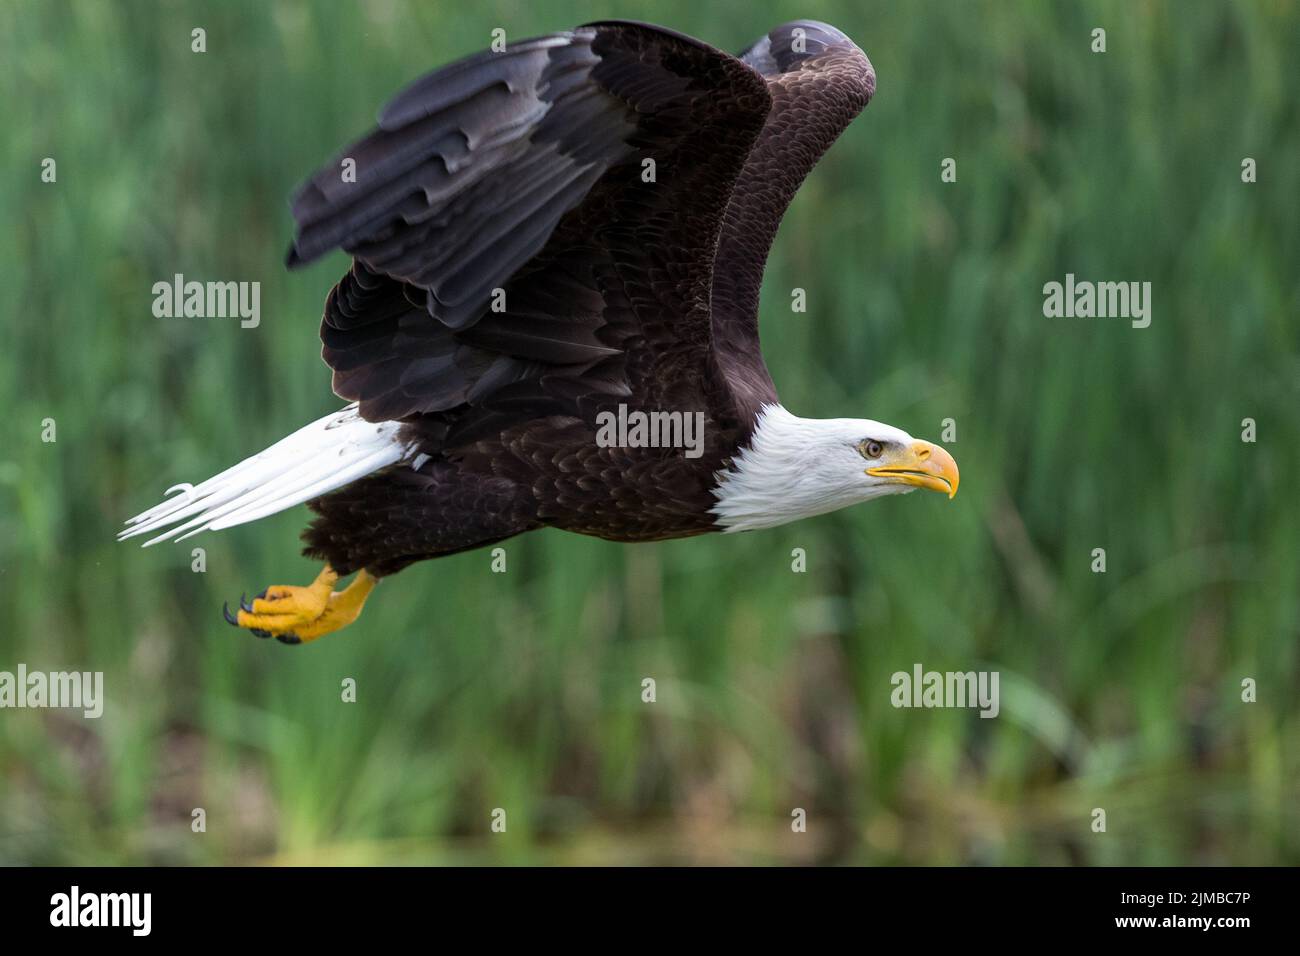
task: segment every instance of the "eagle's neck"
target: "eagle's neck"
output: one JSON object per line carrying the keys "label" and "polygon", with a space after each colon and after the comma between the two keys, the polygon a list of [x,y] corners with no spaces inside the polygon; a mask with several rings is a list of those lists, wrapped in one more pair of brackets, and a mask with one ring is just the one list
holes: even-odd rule
{"label": "eagle's neck", "polygon": [[767,528],[842,508],[890,491],[864,481],[862,469],[852,464],[857,454],[853,445],[861,438],[864,421],[847,419],[805,419],[794,415],[780,405],[767,405],[759,412],[750,444],[735,456],[729,469],[718,472],[714,494],[717,503],[710,509],[720,529],[729,532]]}

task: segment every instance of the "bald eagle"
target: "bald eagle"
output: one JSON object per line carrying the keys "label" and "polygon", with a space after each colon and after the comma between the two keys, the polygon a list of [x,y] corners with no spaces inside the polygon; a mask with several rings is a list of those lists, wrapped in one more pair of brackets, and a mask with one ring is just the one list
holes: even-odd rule
{"label": "bald eagle", "polygon": [[602,21],[469,57],[418,79],[382,109],[377,127],[300,186],[291,203],[297,229],[287,265],[297,268],[341,247],[354,261],[327,298],[320,334],[335,393],[352,403],[246,460],[131,519],[120,537],[151,536],[146,544],[239,525],[306,502],[317,515],[304,534],[305,554],[326,563],[311,586],[270,586],[226,618],[233,625],[292,644],[310,641],[354,621],[377,580],[422,560],[479,548],[546,526],[627,543],[766,528],[881,496],[921,488],[956,494],[959,470],[946,450],[877,420],[800,418],[781,406],[759,348],[758,299],[766,258],[783,214],[806,174],[873,96],[876,76],[868,59],[841,31],[823,23],[801,20],[777,27],[736,57],[669,29],[634,22]]}

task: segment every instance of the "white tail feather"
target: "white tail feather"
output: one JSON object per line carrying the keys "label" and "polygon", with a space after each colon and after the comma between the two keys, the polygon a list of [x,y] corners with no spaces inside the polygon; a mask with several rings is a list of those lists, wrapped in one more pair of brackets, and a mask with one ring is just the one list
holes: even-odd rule
{"label": "white tail feather", "polygon": [[398,439],[400,426],[397,422],[373,423],[361,419],[355,403],[302,428],[263,451],[196,486],[176,485],[166,491],[167,496],[178,490],[183,492],[126,521],[128,527],[118,535],[119,540],[161,531],[145,543],[146,547],[164,540],[181,540],[203,531],[227,528],[265,517],[327,493],[406,458],[411,450]]}

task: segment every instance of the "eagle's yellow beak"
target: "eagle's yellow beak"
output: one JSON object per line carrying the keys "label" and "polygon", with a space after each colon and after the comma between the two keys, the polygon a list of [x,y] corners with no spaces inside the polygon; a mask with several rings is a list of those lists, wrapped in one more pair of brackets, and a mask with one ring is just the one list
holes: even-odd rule
{"label": "eagle's yellow beak", "polygon": [[917,440],[909,447],[878,466],[866,469],[866,473],[875,477],[887,478],[926,489],[947,493],[950,499],[955,496],[959,483],[959,470],[953,458],[944,448],[926,441]]}

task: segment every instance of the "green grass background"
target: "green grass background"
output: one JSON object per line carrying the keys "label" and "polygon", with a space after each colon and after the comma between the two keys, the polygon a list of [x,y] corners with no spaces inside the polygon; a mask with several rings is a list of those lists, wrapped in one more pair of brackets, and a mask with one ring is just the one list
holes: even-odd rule
{"label": "green grass background", "polygon": [[[1289,2],[686,2],[81,2],[0,3],[0,269],[0,668],[103,670],[108,701],[100,721],[61,711],[0,710],[0,863],[1248,863],[1300,863],[1300,597],[1300,297],[1298,283],[1300,10]],[[494,26],[519,39],[611,15],[654,21],[737,51],[777,23],[804,15],[838,24],[871,55],[879,95],[808,181],[787,216],[766,276],[762,323],[765,351],[786,405],[801,415],[874,417],[938,440],[942,418],[956,419],[962,493],[890,499],[767,532],[627,547],[547,530],[511,542],[504,576],[482,551],[416,566],[383,585],[357,626],[305,649],[257,641],[221,622],[221,601],[270,583],[306,583],[317,569],[296,553],[306,511],[148,551],[113,541],[118,525],[177,481],[198,481],[336,407],[315,335],[323,298],[346,264],[341,255],[291,276],[280,266],[292,229],[285,198],[297,181],[371,124],[379,104],[420,72],[486,46]],[[889,676],[918,662],[936,670],[998,669],[1003,714],[893,709]],[[1153,324],[1043,318],[1041,285],[1069,271],[1084,279],[1153,282]],[[261,281],[262,323],[153,318],[151,284],[179,272],[190,278]],[[793,287],[809,290],[807,314],[788,311]],[[189,52],[193,27],[207,29],[207,54]],[[957,158],[958,182],[940,182],[942,158]],[[806,548],[808,573],[791,573],[791,549]],[[1258,183],[1241,183],[1242,158],[1258,161]],[[206,548],[207,573],[190,571],[193,545]],[[39,181],[45,156],[57,159],[57,184]],[[641,703],[642,678],[657,679],[657,703]],[[1089,51],[1095,26],[1107,29],[1108,52]],[[1244,417],[1258,421],[1257,443],[1239,440]],[[808,811],[808,833],[791,832],[794,807]],[[340,702],[341,680],[357,681],[357,703]],[[1239,700],[1245,677],[1258,681],[1257,703]],[[1107,549],[1107,573],[1090,572],[1095,547]],[[207,832],[191,832],[192,808],[206,809]],[[507,809],[507,832],[489,832],[496,807]],[[57,442],[41,442],[42,419],[56,419]],[[1107,811],[1107,832],[1090,829],[1095,807]]]}

